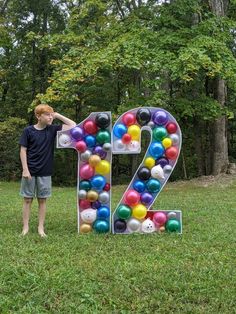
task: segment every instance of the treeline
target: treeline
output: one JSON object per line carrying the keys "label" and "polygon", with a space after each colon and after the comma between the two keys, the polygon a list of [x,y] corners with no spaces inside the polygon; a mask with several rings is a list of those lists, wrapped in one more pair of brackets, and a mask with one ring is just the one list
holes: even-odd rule
{"label": "treeline", "polygon": [[[236,2],[227,0],[210,0],[206,1],[194,0],[147,1],[137,0],[130,1],[74,0],[20,0],[0,0],[0,148],[0,179],[19,179],[21,172],[18,154],[18,137],[25,125],[34,123],[33,108],[37,103],[46,102],[53,106],[55,110],[70,117],[79,123],[92,111],[112,111],[114,122],[118,115],[131,108],[142,106],[153,106],[165,108],[175,116],[181,127],[183,134],[183,147],[178,165],[172,178],[189,178],[200,175],[215,175],[227,172],[229,164],[236,161],[236,124],[234,120],[236,92],[236,64],[235,53],[236,15]],[[56,183],[74,184],[76,177],[77,153],[67,150],[56,150],[56,169],[54,179]],[[124,182],[136,169],[142,156],[114,156],[113,177],[120,182]],[[148,146],[149,135],[143,137],[143,147]]]}

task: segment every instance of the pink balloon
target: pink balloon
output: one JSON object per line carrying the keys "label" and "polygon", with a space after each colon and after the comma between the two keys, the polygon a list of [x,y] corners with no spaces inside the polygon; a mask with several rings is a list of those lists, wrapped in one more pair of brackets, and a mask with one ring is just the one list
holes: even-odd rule
{"label": "pink balloon", "polygon": [[132,189],[128,191],[127,191],[124,198],[125,203],[130,206],[134,206],[138,204],[140,199],[140,194],[136,191]]}
{"label": "pink balloon", "polygon": [[135,124],[136,120],[136,118],[134,114],[132,113],[127,113],[123,115],[122,120],[125,125],[128,126]]}
{"label": "pink balloon", "polygon": [[80,169],[80,177],[83,179],[89,179],[93,176],[95,171],[93,167],[92,168],[89,164],[85,163],[87,164],[82,165]]}
{"label": "pink balloon", "polygon": [[83,127],[85,131],[89,134],[96,134],[98,130],[98,128],[96,124],[93,120],[88,120],[84,122]]}
{"label": "pink balloon", "polygon": [[76,145],[76,149],[81,153],[85,152],[85,151],[87,148],[87,146],[85,142],[81,140],[77,142]]}
{"label": "pink balloon", "polygon": [[80,200],[79,203],[80,208],[83,209],[91,208],[91,202],[89,200],[83,199],[84,200]]}
{"label": "pink balloon", "polygon": [[156,212],[155,214],[154,212],[153,219],[154,223],[157,225],[161,226],[165,224],[167,220],[167,219],[166,215],[162,212]]}

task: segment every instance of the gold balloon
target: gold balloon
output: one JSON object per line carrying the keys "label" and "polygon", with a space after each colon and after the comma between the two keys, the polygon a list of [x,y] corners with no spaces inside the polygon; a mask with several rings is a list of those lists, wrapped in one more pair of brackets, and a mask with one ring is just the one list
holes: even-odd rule
{"label": "gold balloon", "polygon": [[106,175],[107,174],[110,172],[110,164],[109,162],[105,160],[101,160],[101,162],[95,167],[95,171],[98,173],[102,175]]}
{"label": "gold balloon", "polygon": [[96,191],[92,190],[91,190],[87,192],[87,199],[91,202],[95,202],[98,198],[98,193]]}
{"label": "gold balloon", "polygon": [[91,155],[89,159],[89,162],[90,166],[95,167],[101,162],[101,160],[100,156],[96,155]]}
{"label": "gold balloon", "polygon": [[92,231],[92,226],[88,224],[84,223],[80,226],[80,232],[83,233],[88,233]]}

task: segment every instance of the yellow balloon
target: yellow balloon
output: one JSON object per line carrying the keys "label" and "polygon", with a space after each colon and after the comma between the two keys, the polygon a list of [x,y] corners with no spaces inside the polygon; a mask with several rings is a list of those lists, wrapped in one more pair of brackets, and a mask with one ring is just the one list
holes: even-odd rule
{"label": "yellow balloon", "polygon": [[97,166],[96,164],[95,171],[98,173],[102,175],[105,175],[109,173],[110,171],[110,164],[109,162],[105,160],[101,160],[101,161]]}
{"label": "yellow balloon", "polygon": [[101,160],[100,156],[96,155],[91,155],[89,159],[89,162],[90,166],[95,167],[101,162]]}
{"label": "yellow balloon", "polygon": [[83,233],[87,233],[92,231],[92,226],[88,224],[85,224],[85,223],[81,225],[80,228],[80,232]]}
{"label": "yellow balloon", "polygon": [[172,146],[172,140],[171,139],[167,137],[168,138],[164,138],[162,141],[163,146],[166,148],[168,148]]}
{"label": "yellow balloon", "polygon": [[87,192],[87,199],[91,202],[95,202],[98,198],[98,193],[96,191],[92,190],[91,190]]}
{"label": "yellow balloon", "polygon": [[140,137],[141,130],[139,126],[135,125],[132,125],[128,127],[128,129],[127,133],[131,135],[132,140],[134,140],[139,141]]}
{"label": "yellow balloon", "polygon": [[147,208],[143,205],[141,204],[137,204],[137,205],[133,207],[132,212],[132,216],[138,219],[142,219],[146,216],[147,212]]}
{"label": "yellow balloon", "polygon": [[144,162],[144,165],[148,168],[150,169],[155,166],[155,159],[151,157],[147,157]]}

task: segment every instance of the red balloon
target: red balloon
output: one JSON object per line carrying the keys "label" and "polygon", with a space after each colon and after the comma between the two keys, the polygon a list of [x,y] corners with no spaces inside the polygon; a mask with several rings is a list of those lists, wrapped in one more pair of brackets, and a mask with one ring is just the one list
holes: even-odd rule
{"label": "red balloon", "polygon": [[98,128],[96,124],[93,120],[88,120],[84,122],[83,127],[86,133],[87,132],[89,134],[96,134],[98,130]]}
{"label": "red balloon", "polygon": [[84,200],[80,200],[79,203],[80,208],[83,209],[91,208],[91,202],[89,200],[83,199]]}
{"label": "red balloon", "polygon": [[80,177],[83,179],[89,179],[94,175],[94,171],[95,171],[93,167],[92,168],[89,164],[85,164],[81,166],[80,171]]}
{"label": "red balloon", "polygon": [[136,116],[132,113],[125,113],[127,114],[123,115],[122,120],[125,125],[128,126],[135,124],[136,120]]}
{"label": "red balloon", "polygon": [[127,133],[123,135],[122,138],[122,142],[125,144],[129,144],[130,143],[132,139],[130,134]]}
{"label": "red balloon", "polygon": [[128,190],[125,195],[124,200],[126,204],[130,206],[134,206],[138,204],[140,199],[140,194],[136,191],[132,189],[130,190]]}
{"label": "red balloon", "polygon": [[87,148],[87,146],[85,142],[81,140],[82,141],[78,141],[76,144],[76,149],[81,153],[85,152],[85,151]]}
{"label": "red balloon", "polygon": [[108,183],[106,183],[103,189],[103,190],[108,191],[110,190],[110,184]]}
{"label": "red balloon", "polygon": [[165,154],[165,156],[169,159],[175,159],[177,157],[178,153],[178,149],[176,147],[172,146],[172,147],[166,149]]}
{"label": "red balloon", "polygon": [[171,134],[176,133],[177,129],[177,125],[175,123],[171,122],[167,124],[166,127],[167,130],[169,134]]}

